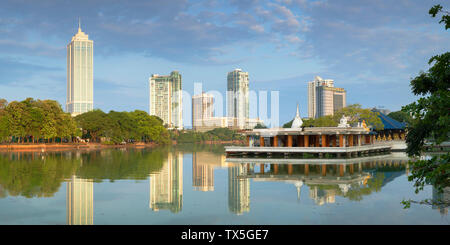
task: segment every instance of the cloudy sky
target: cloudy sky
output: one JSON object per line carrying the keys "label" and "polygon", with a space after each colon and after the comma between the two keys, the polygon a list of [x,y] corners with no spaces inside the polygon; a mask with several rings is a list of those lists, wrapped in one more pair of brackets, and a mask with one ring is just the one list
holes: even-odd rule
{"label": "cloudy sky", "polygon": [[[366,107],[382,106],[387,109],[396,110],[416,99],[410,92],[409,82],[419,71],[428,69],[427,61],[431,56],[449,51],[450,41],[449,31],[428,15],[428,10],[435,4],[442,3],[446,9],[444,1],[422,0],[243,0],[160,0],[138,1],[106,0],[51,1],[1,0],[0,5],[0,97],[9,100],[22,100],[28,97],[57,100],[64,106],[66,98],[66,46],[77,31],[78,18],[81,18],[82,28],[94,42],[94,107],[104,110],[128,111],[136,109],[148,111],[148,79],[151,74],[167,74],[174,70],[179,70],[183,77],[183,89],[192,94],[195,82],[201,82],[205,91],[216,90],[224,93],[226,89],[226,73],[238,67],[249,73],[250,89],[256,91],[280,91],[280,124],[288,121],[295,116],[296,103],[300,103],[301,116],[307,116],[307,82],[312,80],[318,75],[326,79],[335,79],[335,87],[344,87],[347,91],[347,104],[359,103]],[[190,115],[185,115],[184,122],[190,122]]]}

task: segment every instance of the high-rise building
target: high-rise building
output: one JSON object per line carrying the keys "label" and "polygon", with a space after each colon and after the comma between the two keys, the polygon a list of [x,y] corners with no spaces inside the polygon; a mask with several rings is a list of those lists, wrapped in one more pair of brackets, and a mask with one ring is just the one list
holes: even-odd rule
{"label": "high-rise building", "polygon": [[83,32],[79,23],[78,31],[72,38],[71,42],[67,46],[67,87],[66,110],[74,116],[93,110],[93,41],[88,39],[88,35]]}
{"label": "high-rise building", "polygon": [[330,79],[326,80],[316,75],[314,81],[308,82],[308,118],[317,118],[323,116],[329,115],[333,115],[337,111],[345,107],[346,105],[346,91],[342,88],[334,88],[334,81]]}
{"label": "high-rise building", "polygon": [[164,123],[170,128],[183,129],[182,116],[182,88],[181,75],[178,71],[173,71],[167,76],[161,76],[157,74],[153,74],[149,79],[150,87],[150,103],[149,114],[157,116],[162,119]]}
{"label": "high-rise building", "polygon": [[247,121],[249,117],[249,81],[248,72],[244,72],[240,69],[236,69],[233,71],[228,73],[227,78],[227,115],[232,118],[236,118],[236,123],[238,124],[238,128],[242,128],[246,127]]}
{"label": "high-rise building", "polygon": [[93,225],[93,181],[88,179],[82,179],[72,175],[71,181],[67,182],[66,203],[66,221],[68,225]]}
{"label": "high-rise building", "polygon": [[183,199],[183,153],[172,153],[170,152],[167,159],[162,168],[159,172],[150,174],[150,200],[149,207],[154,211],[165,210],[169,210],[173,213],[181,212]]}
{"label": "high-rise building", "polygon": [[192,98],[192,122],[193,128],[194,130],[198,130],[202,128],[205,124],[206,119],[209,119],[214,117],[214,99],[212,95],[202,92],[202,93],[198,95],[194,95]]}

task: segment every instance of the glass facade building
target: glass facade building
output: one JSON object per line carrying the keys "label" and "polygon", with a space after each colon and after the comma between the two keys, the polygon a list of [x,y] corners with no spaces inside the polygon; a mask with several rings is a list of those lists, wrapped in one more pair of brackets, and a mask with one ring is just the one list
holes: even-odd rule
{"label": "glass facade building", "polygon": [[70,113],[74,116],[93,110],[93,41],[88,39],[88,35],[81,31],[81,27],[79,27],[78,32],[73,36],[71,41],[67,46],[67,92],[66,111]]}

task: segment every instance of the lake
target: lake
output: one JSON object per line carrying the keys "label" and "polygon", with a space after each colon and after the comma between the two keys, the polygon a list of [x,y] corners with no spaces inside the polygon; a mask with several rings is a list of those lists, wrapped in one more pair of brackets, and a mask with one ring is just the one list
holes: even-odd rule
{"label": "lake", "polygon": [[408,199],[418,200],[440,198],[436,191],[429,185],[416,195],[412,183],[406,180],[409,172],[408,157],[403,153],[392,153],[387,155],[350,159],[245,159],[227,159],[222,146],[206,145],[191,145],[166,148],[136,149],[109,149],[86,152],[79,151],[57,152],[6,152],[0,153],[0,224],[12,225],[19,224],[37,224],[41,225],[70,224],[90,225],[97,224],[307,224],[449,224],[447,207],[414,204],[408,209],[404,209],[400,201]]}

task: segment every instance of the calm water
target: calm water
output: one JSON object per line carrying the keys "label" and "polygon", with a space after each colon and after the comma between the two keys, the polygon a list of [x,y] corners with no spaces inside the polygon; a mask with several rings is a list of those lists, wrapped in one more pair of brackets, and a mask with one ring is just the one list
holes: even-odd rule
{"label": "calm water", "polygon": [[445,224],[449,224],[447,208],[413,204],[410,209],[403,209],[400,201],[406,199],[421,200],[438,196],[432,188],[428,187],[422,192],[415,194],[411,182],[407,181],[408,167],[408,158],[402,153],[351,160],[288,160],[278,161],[269,159],[245,161],[235,159],[227,161],[221,146],[197,146],[166,149],[112,149],[90,152],[34,153],[0,153],[0,224]]}

